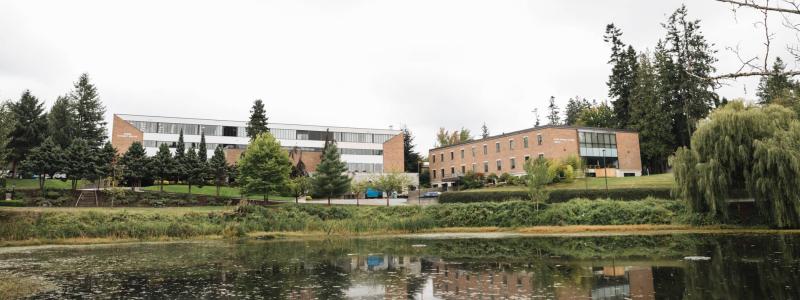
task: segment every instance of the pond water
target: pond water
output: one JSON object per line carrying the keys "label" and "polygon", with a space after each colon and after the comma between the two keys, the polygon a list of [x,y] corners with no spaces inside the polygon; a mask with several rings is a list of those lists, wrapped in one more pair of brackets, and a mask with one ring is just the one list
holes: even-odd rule
{"label": "pond water", "polygon": [[682,299],[800,299],[800,272],[797,258],[800,253],[800,235],[698,235],[684,234],[655,236],[458,238],[394,238],[279,241],[156,243],[92,246],[14,248],[0,249],[0,281],[6,282],[4,296],[39,299],[90,298],[174,299],[336,299],[343,298],[366,299]]}

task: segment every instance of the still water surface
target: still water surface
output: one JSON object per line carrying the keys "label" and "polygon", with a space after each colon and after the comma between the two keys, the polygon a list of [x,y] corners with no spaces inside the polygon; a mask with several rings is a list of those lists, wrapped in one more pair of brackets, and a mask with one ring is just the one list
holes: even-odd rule
{"label": "still water surface", "polygon": [[800,275],[797,258],[800,253],[800,236],[786,235],[667,235],[661,236],[461,238],[398,238],[244,242],[160,243],[96,246],[6,249],[0,252],[0,275],[37,286],[28,296],[34,299],[89,298],[170,299],[341,299],[651,299],[800,299]]}

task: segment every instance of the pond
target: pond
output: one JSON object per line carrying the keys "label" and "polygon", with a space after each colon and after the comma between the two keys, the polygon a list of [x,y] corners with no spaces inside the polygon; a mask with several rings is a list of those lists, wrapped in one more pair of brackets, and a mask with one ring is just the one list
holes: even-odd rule
{"label": "pond", "polygon": [[518,236],[483,238],[467,237],[433,238],[411,237],[280,241],[149,243],[116,245],[13,248],[0,249],[0,297],[26,297],[34,299],[90,298],[169,299],[341,299],[398,299],[728,299],[800,299],[800,275],[797,258],[800,253],[800,235],[715,235],[681,234],[673,235],[583,237],[522,237]]}

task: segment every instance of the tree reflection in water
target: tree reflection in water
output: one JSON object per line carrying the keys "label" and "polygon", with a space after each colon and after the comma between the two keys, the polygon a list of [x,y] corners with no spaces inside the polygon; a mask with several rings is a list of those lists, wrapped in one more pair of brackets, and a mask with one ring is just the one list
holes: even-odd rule
{"label": "tree reflection in water", "polygon": [[[674,235],[668,236],[561,237],[482,239],[349,239],[314,241],[227,242],[150,244],[56,248],[3,252],[0,256],[0,277],[31,278],[55,285],[31,298],[75,298],[103,296],[109,298],[260,298],[283,299],[401,298],[488,299],[545,297],[555,299],[591,298],[602,299],[799,299],[798,286],[797,237],[789,235]],[[706,261],[686,261],[685,256],[709,256]],[[412,247],[423,243],[427,247]]]}

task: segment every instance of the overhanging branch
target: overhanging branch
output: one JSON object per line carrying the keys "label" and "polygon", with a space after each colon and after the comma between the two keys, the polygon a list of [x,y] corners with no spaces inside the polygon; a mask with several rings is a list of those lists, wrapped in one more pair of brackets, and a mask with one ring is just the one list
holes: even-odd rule
{"label": "overhanging branch", "polygon": [[796,14],[800,14],[800,9],[794,8],[793,9],[777,7],[773,7],[762,5],[757,4],[753,1],[743,0],[745,1],[731,0],[715,0],[719,2],[728,3],[742,7],[748,7],[757,9],[762,10],[778,12]]}

